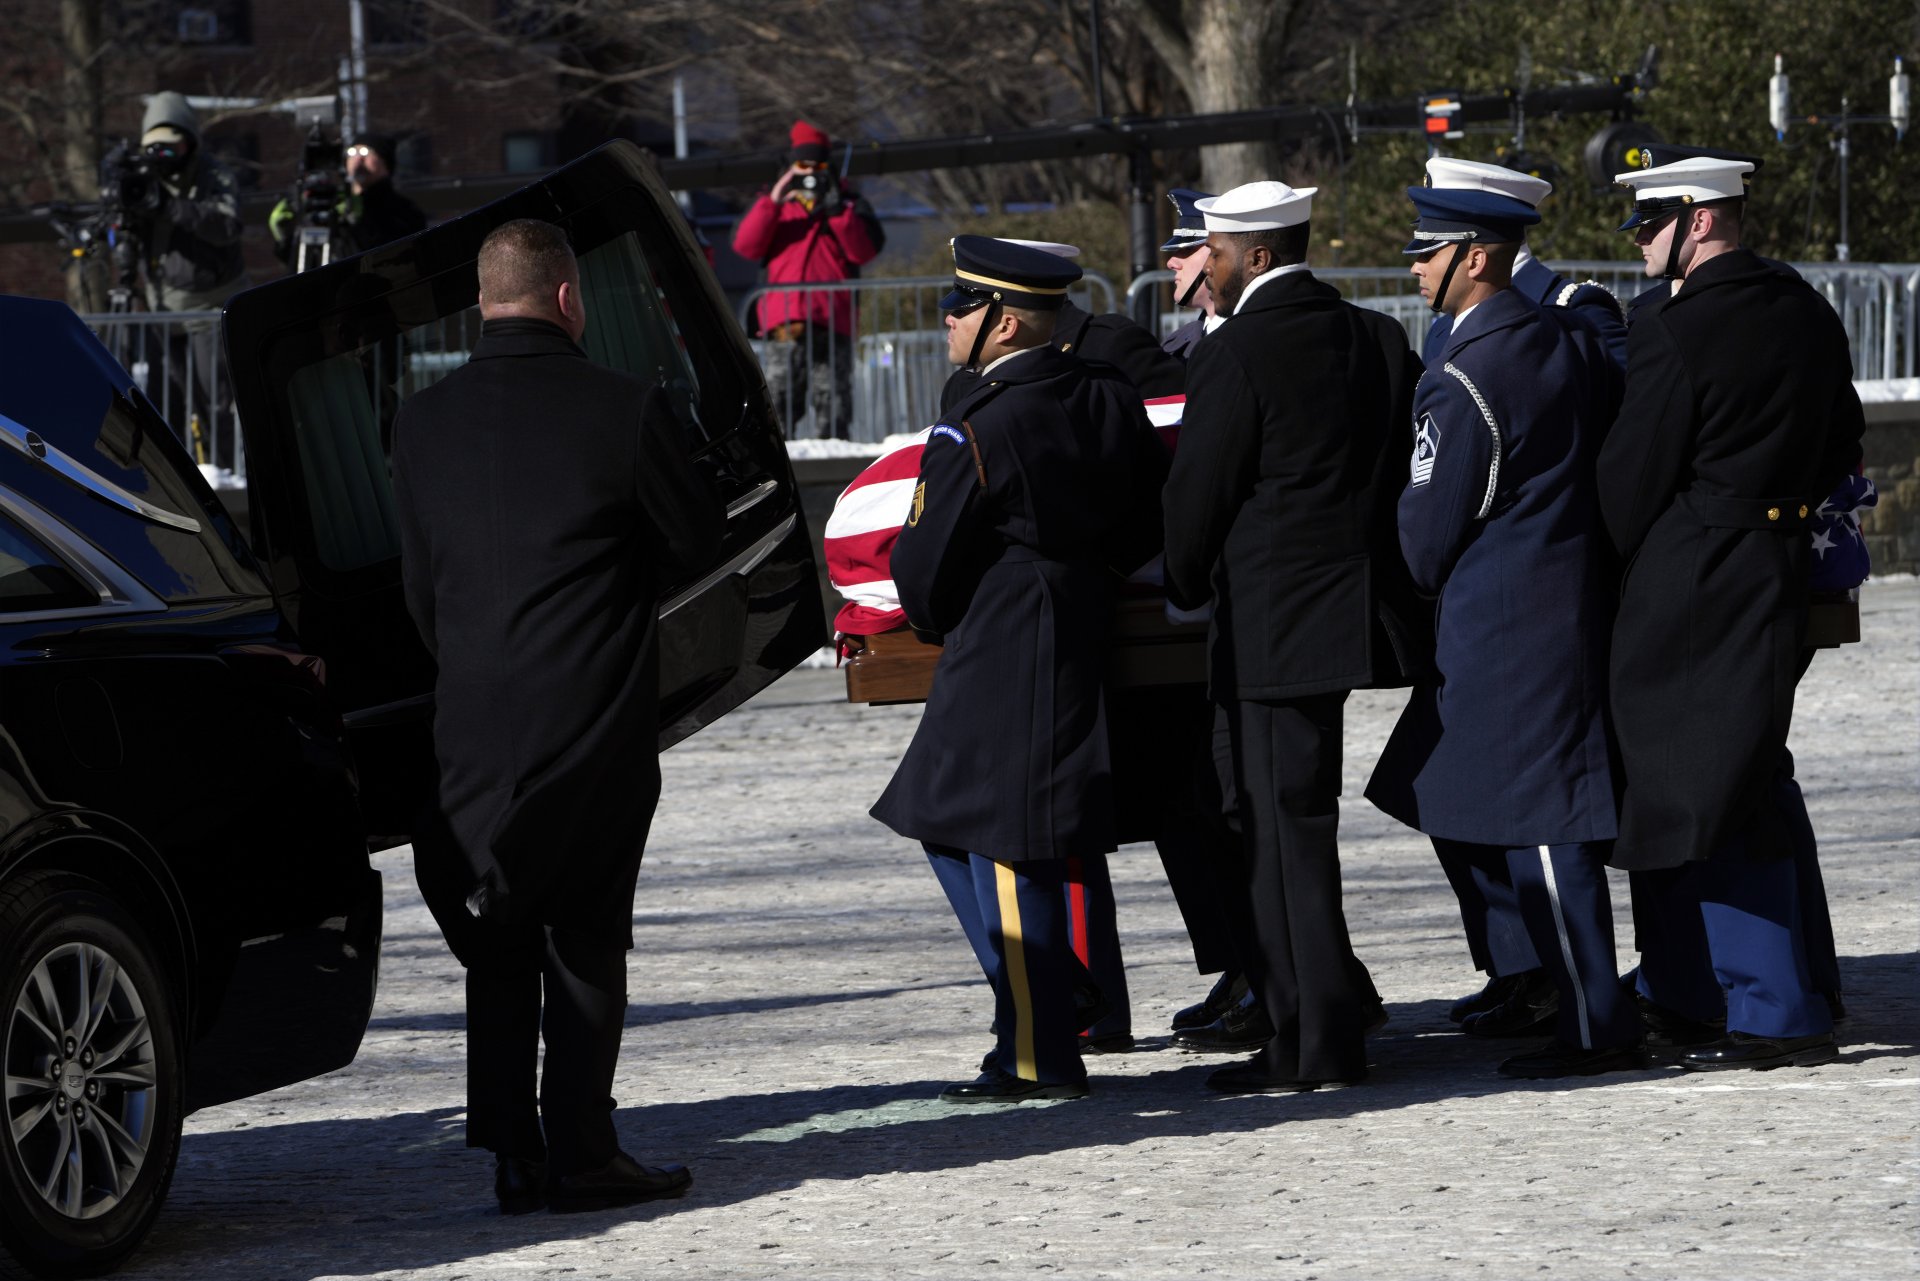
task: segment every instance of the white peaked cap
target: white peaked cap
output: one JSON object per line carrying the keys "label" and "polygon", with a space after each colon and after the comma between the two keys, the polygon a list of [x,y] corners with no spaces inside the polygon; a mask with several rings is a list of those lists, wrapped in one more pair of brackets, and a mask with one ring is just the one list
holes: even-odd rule
{"label": "white peaked cap", "polygon": [[1203,214],[1207,231],[1246,232],[1276,229],[1298,225],[1310,219],[1312,199],[1318,188],[1294,188],[1278,181],[1258,181],[1236,187],[1220,195],[1196,200],[1195,207]]}
{"label": "white peaked cap", "polygon": [[1637,202],[1660,200],[1688,204],[1746,196],[1745,176],[1754,170],[1751,162],[1698,157],[1681,160],[1667,165],[1630,171],[1615,176],[1615,183],[1632,189]]}
{"label": "white peaked cap", "polygon": [[1426,161],[1426,170],[1431,188],[1445,190],[1477,190],[1511,197],[1536,208],[1553,190],[1552,184],[1542,179],[1500,165],[1435,156]]}
{"label": "white peaked cap", "polygon": [[1001,237],[997,237],[1004,243],[1027,247],[1065,259],[1073,259],[1080,256],[1081,251],[1078,246],[1064,243]]}

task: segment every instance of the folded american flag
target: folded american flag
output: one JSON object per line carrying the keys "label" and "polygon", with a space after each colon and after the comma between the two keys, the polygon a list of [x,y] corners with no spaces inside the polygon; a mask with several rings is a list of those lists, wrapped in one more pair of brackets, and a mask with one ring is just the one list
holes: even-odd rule
{"label": "folded american flag", "polygon": [[1859,515],[1877,505],[1877,492],[1872,481],[1861,475],[1845,477],[1829,498],[1820,505],[1808,527],[1814,556],[1809,585],[1813,591],[1840,591],[1857,587],[1868,578],[1870,570],[1868,551],[1859,526]]}

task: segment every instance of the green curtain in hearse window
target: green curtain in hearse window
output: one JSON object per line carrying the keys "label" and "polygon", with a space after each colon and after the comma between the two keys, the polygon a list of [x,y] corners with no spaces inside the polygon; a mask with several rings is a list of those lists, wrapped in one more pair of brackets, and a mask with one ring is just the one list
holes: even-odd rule
{"label": "green curtain in hearse window", "polygon": [[295,371],[289,390],[302,475],[318,557],[328,568],[346,572],[398,557],[399,540],[380,414],[376,410],[370,388],[374,377],[362,357],[377,349],[337,356]]}

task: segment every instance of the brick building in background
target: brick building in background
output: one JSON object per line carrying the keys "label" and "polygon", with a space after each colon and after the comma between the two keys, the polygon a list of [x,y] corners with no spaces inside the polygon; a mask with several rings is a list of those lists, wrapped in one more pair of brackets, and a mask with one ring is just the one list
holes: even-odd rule
{"label": "brick building in background", "polygon": [[[500,32],[512,7],[499,0],[364,0],[369,130],[398,137],[398,181],[440,221],[467,206],[459,191],[433,190],[449,178],[543,172],[617,135],[671,153],[671,123],[616,117],[590,100],[569,99],[549,61],[562,53],[530,42],[516,55],[489,50],[467,24],[487,24]],[[27,29],[47,32],[42,50],[16,45],[14,72],[58,89],[62,54],[54,38],[63,5],[93,3],[101,12],[104,38],[113,42],[113,14],[138,8],[146,21],[139,48],[111,42],[103,66],[100,119],[105,140],[138,133],[144,95],[171,88],[200,99],[276,99],[336,93],[350,45],[349,0],[117,0],[16,0]],[[250,276],[258,283],[281,274],[266,227],[267,212],[296,176],[303,137],[290,114],[230,105],[201,108],[206,145],[233,165],[249,195],[245,249]],[[0,292],[66,298],[66,257],[51,238],[21,243],[0,243]],[[0,174],[35,175],[35,141],[0,120]],[[37,202],[66,195],[40,175],[14,185],[16,197]]]}

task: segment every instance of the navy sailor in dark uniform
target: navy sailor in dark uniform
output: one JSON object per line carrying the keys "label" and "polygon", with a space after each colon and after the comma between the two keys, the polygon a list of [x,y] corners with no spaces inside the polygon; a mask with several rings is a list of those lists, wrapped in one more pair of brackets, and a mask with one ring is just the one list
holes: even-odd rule
{"label": "navy sailor in dark uniform", "polygon": [[1431,352],[1414,403],[1415,445],[1398,509],[1401,546],[1418,588],[1439,598],[1434,678],[1417,685],[1378,762],[1366,794],[1381,810],[1430,836],[1440,857],[1477,867],[1502,863],[1533,951],[1560,994],[1552,1042],[1500,1064],[1504,1076],[1554,1078],[1644,1067],[1638,1011],[1618,982],[1606,864],[1616,826],[1604,686],[1611,611],[1609,549],[1594,499],[1593,456],[1622,394],[1620,374],[1594,330],[1557,308],[1542,308],[1511,287],[1511,269],[1525,228],[1540,218],[1528,203],[1496,191],[1407,189],[1420,214],[1409,253],[1424,297],[1454,320],[1444,351]]}
{"label": "navy sailor in dark uniform", "polygon": [[1341,899],[1337,837],[1345,700],[1356,686],[1404,684],[1423,663],[1424,633],[1392,523],[1401,463],[1411,447],[1410,408],[1418,364],[1397,321],[1349,304],[1305,266],[1313,190],[1255,182],[1199,203],[1209,230],[1208,282],[1229,321],[1198,344],[1189,367],[1186,416],[1166,493],[1168,597],[1181,607],[1215,604],[1209,636],[1210,693],[1227,718],[1242,849],[1237,892],[1252,923],[1248,981],[1266,1009],[1273,1034],[1250,1061],[1216,1071],[1207,1085],[1228,1093],[1281,1093],[1356,1082],[1366,1077],[1365,1033],[1385,1015],[1367,971],[1353,953]]}
{"label": "navy sailor in dark uniform", "polygon": [[871,812],[894,831],[923,843],[970,940],[986,940],[985,972],[994,993],[996,1043],[978,1080],[950,1087],[941,1097],[957,1103],[1081,1097],[1088,1087],[1075,1035],[1089,1021],[1076,1006],[1099,996],[1070,945],[1065,887],[1071,859],[1105,855],[1116,843],[1103,676],[1117,582],[1157,551],[1159,497],[1167,456],[1133,387],[1122,378],[1052,349],[1052,320],[1080,269],[1056,255],[979,236],[954,240],[955,288],[947,297],[949,360],[981,371],[981,379],[937,422],[926,448],[911,513],[892,554],[892,570],[909,622],[945,642],[922,721],[894,777]]}
{"label": "navy sailor in dark uniform", "polygon": [[1642,955],[1637,988],[1663,1015],[1709,1029],[1724,1012],[1726,1035],[1679,1058],[1690,1069],[1765,1068],[1823,1063],[1836,1057],[1831,1011],[1810,977],[1790,810],[1778,785],[1805,635],[1810,551],[1806,530],[1817,505],[1859,463],[1864,426],[1846,334],[1832,308],[1806,282],[1739,247],[1749,163],[1697,158],[1617,176],[1637,197],[1629,228],[1646,258],[1682,283],[1636,318],[1631,331],[1627,395],[1597,460],[1601,511],[1625,567],[1611,652],[1611,705],[1626,783],[1614,865],[1631,870]]}

